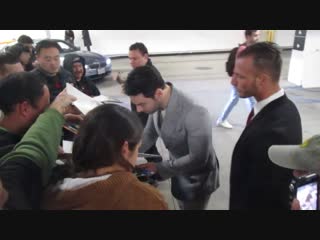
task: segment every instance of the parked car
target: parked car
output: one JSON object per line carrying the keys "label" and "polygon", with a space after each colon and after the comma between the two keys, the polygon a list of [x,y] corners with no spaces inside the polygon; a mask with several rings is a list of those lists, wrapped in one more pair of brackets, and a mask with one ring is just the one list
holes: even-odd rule
{"label": "parked car", "polygon": [[[60,56],[60,63],[66,70],[71,71],[71,62],[74,56],[78,55],[84,57],[86,64],[85,66],[86,70],[86,75],[89,79],[94,80],[99,80],[110,74],[112,71],[112,63],[110,57],[102,55],[98,53],[86,51],[81,51],[80,48],[73,45],[63,40],[57,39],[49,39],[58,43],[62,50]],[[9,47],[17,43],[16,39],[11,41],[6,42],[0,46],[0,52],[4,52]],[[34,39],[34,45],[43,39]]]}
{"label": "parked car", "polygon": [[[102,55],[98,53],[86,51],[81,51],[80,48],[73,45],[63,40],[57,39],[49,39],[58,43],[62,50],[60,54],[60,63],[66,70],[71,71],[71,62],[74,56],[78,55],[84,57],[86,64],[85,66],[86,70],[86,75],[89,79],[94,80],[98,80],[103,78],[111,73],[112,69],[112,63],[110,57]],[[35,44],[41,40],[34,40]]]}

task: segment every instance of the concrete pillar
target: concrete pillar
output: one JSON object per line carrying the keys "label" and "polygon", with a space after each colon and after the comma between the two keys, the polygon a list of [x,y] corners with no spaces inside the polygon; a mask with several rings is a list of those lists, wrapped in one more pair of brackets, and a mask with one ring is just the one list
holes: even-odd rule
{"label": "concrete pillar", "polygon": [[309,88],[320,87],[320,30],[296,30],[295,34],[294,43],[292,54],[289,67],[288,81],[293,83],[304,88]]}
{"label": "concrete pillar", "polygon": [[50,30],[44,30],[46,31],[46,35],[49,40],[51,37],[51,35]]}
{"label": "concrete pillar", "polygon": [[266,30],[267,37],[266,41],[270,42],[274,42],[275,38],[275,30]]}

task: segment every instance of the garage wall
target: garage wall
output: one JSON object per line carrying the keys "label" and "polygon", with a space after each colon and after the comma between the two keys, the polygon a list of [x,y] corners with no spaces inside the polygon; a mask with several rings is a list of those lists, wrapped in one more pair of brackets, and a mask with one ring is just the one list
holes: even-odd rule
{"label": "garage wall", "polygon": [[[151,53],[171,53],[204,51],[227,50],[244,41],[243,30],[90,30],[90,34],[93,45],[92,50],[103,54],[114,55],[127,55],[128,49],[131,44],[138,41],[145,43]],[[17,38],[22,34],[26,34],[34,38],[44,38],[48,36],[52,38],[64,38],[64,30],[0,30],[0,42],[8,39]],[[275,41],[281,45],[279,46],[290,47],[293,45],[294,30],[277,30],[275,36]],[[83,43],[81,35],[81,30],[74,30],[75,34],[75,44],[83,49],[84,49]],[[262,40],[266,38],[264,32],[262,34]]]}
{"label": "garage wall", "polygon": [[275,34],[275,38],[274,41],[278,44],[283,47],[293,47],[294,38],[295,32],[295,30],[277,30]]}
{"label": "garage wall", "polygon": [[100,50],[104,50],[111,55],[116,54],[125,55],[128,53],[128,49],[131,44],[139,41],[145,43],[151,53],[172,53],[190,51],[200,51],[215,50],[228,49],[234,46],[243,39],[243,32],[240,30],[226,30],[214,31],[192,30],[132,30],[128,31],[120,30],[110,30],[104,31],[90,30],[91,38],[92,36],[93,49]]}
{"label": "garage wall", "polygon": [[20,35],[24,34],[36,39],[46,38],[47,36],[48,30],[0,30],[0,42],[15,39],[17,39]]}
{"label": "garage wall", "polygon": [[[93,44],[92,49],[96,51],[111,55],[127,55],[128,49],[131,44],[138,41],[145,43],[151,53],[171,53],[188,52],[207,51],[228,50],[240,43],[244,41],[243,30],[90,30],[90,34]],[[294,30],[277,30],[275,36],[275,42],[284,47],[293,47]],[[84,47],[81,36],[81,31],[75,31],[76,37],[75,43],[82,48]],[[267,35],[263,31],[261,35],[261,40],[265,40]]]}

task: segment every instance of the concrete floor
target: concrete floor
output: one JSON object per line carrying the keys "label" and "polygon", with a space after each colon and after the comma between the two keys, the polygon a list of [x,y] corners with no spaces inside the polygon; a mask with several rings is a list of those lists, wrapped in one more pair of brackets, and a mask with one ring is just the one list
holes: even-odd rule
{"label": "concrete floor", "polygon": [[[170,81],[178,88],[194,97],[199,103],[207,108],[211,115],[212,122],[214,123],[220,114],[229,98],[230,92],[230,80],[225,71],[225,62],[227,58],[228,54],[208,54],[202,55],[154,57],[152,59],[153,63],[159,70],[166,81]],[[217,127],[213,124],[213,143],[215,150],[220,162],[220,178],[221,186],[212,196],[207,209],[212,210],[224,210],[228,209],[229,194],[229,180],[231,157],[234,146],[245,126],[245,121],[249,112],[245,106],[245,102],[242,98],[231,113],[228,120],[235,127],[231,130]],[[291,51],[283,51],[283,68],[281,78],[281,84],[290,99],[296,104],[301,116],[302,122],[304,139],[320,132],[318,125],[320,121],[320,88],[308,89],[303,89],[288,82],[287,79]],[[122,94],[120,85],[109,76],[97,84],[102,94],[119,98],[125,102],[129,102],[129,98]],[[170,209],[177,209],[177,205],[170,193],[170,181],[165,181],[159,185],[159,189],[164,195],[169,205]],[[116,59],[112,61],[113,67],[113,72],[122,72],[124,76],[131,70],[128,59]],[[167,154],[160,140],[157,144],[161,149],[161,153],[165,156]]]}

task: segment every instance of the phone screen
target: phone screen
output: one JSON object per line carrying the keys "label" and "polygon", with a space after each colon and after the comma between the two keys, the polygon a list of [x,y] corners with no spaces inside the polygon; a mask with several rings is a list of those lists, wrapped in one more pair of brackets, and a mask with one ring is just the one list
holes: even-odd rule
{"label": "phone screen", "polygon": [[297,199],[299,200],[300,204],[301,210],[317,210],[318,192],[318,182],[316,181],[298,187],[297,192]]}

